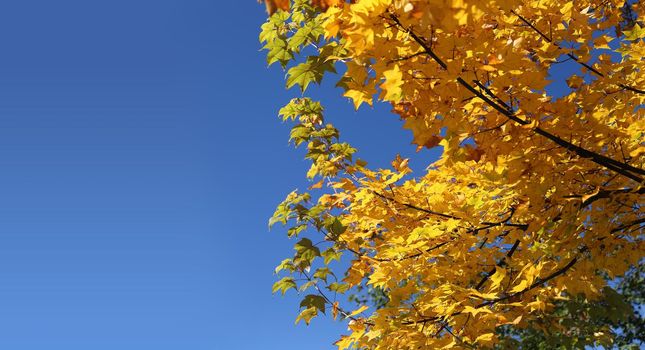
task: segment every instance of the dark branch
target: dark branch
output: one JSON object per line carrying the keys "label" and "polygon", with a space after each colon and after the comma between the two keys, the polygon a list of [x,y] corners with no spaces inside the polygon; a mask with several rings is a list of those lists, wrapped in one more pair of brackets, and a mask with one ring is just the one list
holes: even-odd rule
{"label": "dark branch", "polygon": [[[528,20],[524,17],[520,15],[513,10],[510,11],[516,16],[524,23],[532,29],[537,33],[545,40],[550,43],[554,45],[558,48],[562,50],[562,47],[556,43],[555,44],[551,38],[547,36]],[[570,53],[566,53],[568,57],[584,67],[598,76],[605,77],[605,75],[593,67],[586,63],[582,61],[576,56]],[[618,86],[624,89],[637,93],[641,94],[645,94],[645,91],[619,82]]]}
{"label": "dark branch", "polygon": [[[602,166],[640,183],[644,180],[639,175],[645,175],[645,170],[615,160],[600,154],[590,151],[565,140],[539,127],[534,127],[533,131],[581,157],[589,159],[597,164]],[[501,105],[488,97],[468,83],[462,77],[457,77],[457,82],[493,108],[509,119],[521,125],[527,125],[531,123],[520,118],[511,111],[505,103]],[[394,21],[401,30],[409,34],[425,51],[438,64],[443,68],[447,69],[446,63],[440,58],[436,54],[428,44],[412,30],[404,26],[394,14],[390,14],[390,19]]]}
{"label": "dark branch", "polygon": [[645,223],[645,218],[641,218],[624,224],[617,227],[611,230],[611,232],[612,234],[623,230],[630,227],[637,225],[641,225],[641,224]]}
{"label": "dark branch", "polygon": [[518,240],[517,239],[511,248],[507,253],[497,264],[497,266],[488,271],[486,274],[475,287],[476,290],[479,290],[486,282],[495,272],[497,268],[498,267],[502,267],[506,265],[506,258],[511,258],[511,257],[514,253],[519,245],[520,241]]}
{"label": "dark branch", "polygon": [[574,266],[577,261],[577,256],[571,260],[571,261],[561,268],[552,273],[548,276],[544,278],[538,280],[525,289],[518,292],[507,295],[503,297],[498,298],[484,302],[476,306],[475,308],[479,308],[493,305],[499,302],[520,296],[528,292],[565,273],[572,267]]}

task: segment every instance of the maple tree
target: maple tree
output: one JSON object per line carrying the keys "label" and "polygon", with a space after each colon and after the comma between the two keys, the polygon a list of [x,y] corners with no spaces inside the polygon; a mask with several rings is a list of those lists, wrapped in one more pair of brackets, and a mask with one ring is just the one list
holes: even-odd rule
{"label": "maple tree", "polygon": [[[287,235],[297,239],[294,256],[283,261],[275,271],[285,275],[274,284],[273,292],[297,289],[304,294],[297,322],[325,313],[348,320],[348,332],[336,343],[339,349],[393,349],[490,348],[509,340],[504,330],[519,331],[538,325],[545,330],[568,332],[557,311],[580,302],[586,307],[611,297],[609,282],[637,268],[643,258],[643,202],[645,110],[645,31],[638,2],[621,0],[591,1],[442,0],[272,1],[265,1],[271,14],[260,34],[270,64],[278,63],[287,70],[286,88],[298,87],[304,92],[311,83],[320,83],[324,76],[338,76],[338,85],[357,108],[377,102],[389,103],[411,133],[419,151],[439,146],[443,149],[441,157],[422,173],[412,173],[407,160],[397,156],[389,169],[373,169],[355,155],[357,150],[339,139],[339,131],[325,120],[321,104],[307,97],[295,98],[278,112],[284,120],[294,122],[290,140],[297,146],[306,145],[306,158],[313,162],[307,176],[313,183],[307,192],[291,192],[277,209],[269,224],[288,225]],[[567,90],[561,97],[547,94],[552,66],[569,60],[580,68],[566,77]],[[342,296],[367,288],[378,291],[383,304],[376,308],[363,305],[352,311]],[[615,336],[609,323],[593,323],[589,344],[610,346]]]}

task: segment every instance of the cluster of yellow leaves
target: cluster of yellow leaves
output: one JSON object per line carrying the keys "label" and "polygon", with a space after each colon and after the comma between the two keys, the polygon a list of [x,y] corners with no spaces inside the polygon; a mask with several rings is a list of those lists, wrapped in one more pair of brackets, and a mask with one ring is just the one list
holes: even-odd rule
{"label": "cluster of yellow leaves", "polygon": [[[339,349],[427,349],[489,347],[496,343],[496,328],[505,324],[521,328],[553,307],[553,301],[581,294],[593,300],[607,283],[603,276],[618,277],[643,258],[643,225],[645,102],[645,32],[638,23],[626,29],[621,16],[624,0],[593,1],[439,0],[359,0],[354,3],[336,2],[322,14],[326,41],[337,42],[346,52],[338,62],[347,66],[343,79],[344,96],[351,98],[356,108],[375,99],[390,102],[419,147],[443,146],[443,156],[423,174],[412,174],[405,159],[396,158],[391,169],[371,170],[363,163],[335,155],[331,139],[313,144],[323,144],[325,156],[312,167],[311,177],[326,176],[314,186],[331,188],[306,215],[298,214],[298,222],[314,222],[313,227],[324,233],[334,252],[350,252],[354,257],[341,282],[347,288],[368,285],[384,290],[389,300],[385,306],[364,317],[340,311],[350,321],[348,334],[337,343]],[[566,79],[568,90],[556,98],[546,93],[553,65],[564,61],[575,64],[581,69]],[[334,217],[342,231],[324,223]],[[323,163],[334,171],[321,172]],[[338,293],[338,284],[327,289]]]}
{"label": "cluster of yellow leaves", "polygon": [[[257,0],[260,2],[264,2],[266,6],[267,13],[272,14],[279,10],[288,11],[290,7],[290,0]],[[312,5],[322,10],[325,10],[332,6],[338,6],[343,4],[344,0],[311,0]]]}

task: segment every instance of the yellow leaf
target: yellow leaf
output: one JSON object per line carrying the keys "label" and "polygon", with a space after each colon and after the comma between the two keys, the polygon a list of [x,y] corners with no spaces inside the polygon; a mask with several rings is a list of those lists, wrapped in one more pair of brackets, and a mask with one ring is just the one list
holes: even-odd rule
{"label": "yellow leaf", "polygon": [[419,227],[421,228],[416,228],[410,233],[410,237],[415,240],[420,239],[431,239],[439,237],[444,235],[446,233],[445,232],[434,227]]}
{"label": "yellow leaf", "polygon": [[561,6],[560,11],[563,15],[571,16],[573,8],[573,1],[569,1]]}
{"label": "yellow leaf", "polygon": [[373,105],[372,95],[368,92],[361,90],[351,89],[346,91],[345,91],[343,95],[351,99],[353,103],[356,110],[358,110],[360,106],[364,103],[366,103],[371,106]]}
{"label": "yellow leaf", "polygon": [[630,152],[629,155],[634,158],[639,156],[644,153],[645,153],[645,146],[641,146],[636,149]]}
{"label": "yellow leaf", "polygon": [[297,317],[295,321],[296,325],[297,324],[302,320],[304,320],[307,325],[309,325],[311,321],[312,318],[318,315],[318,311],[316,307],[309,307],[302,311]]}
{"label": "yellow leaf", "polygon": [[344,336],[334,344],[338,347],[338,350],[343,350],[347,349],[352,345],[353,341],[354,340],[350,337],[348,336]]}
{"label": "yellow leaf", "polygon": [[628,40],[637,40],[642,38],[645,37],[645,28],[641,28],[639,24],[635,24],[631,31],[625,31],[625,38]]}
{"label": "yellow leaf", "polygon": [[358,309],[349,314],[348,318],[349,317],[352,317],[357,315],[368,309],[369,307],[365,305],[363,305]]}
{"label": "yellow leaf", "polygon": [[506,271],[505,269],[500,267],[496,267],[495,273],[490,277],[491,283],[492,281],[491,289],[494,290],[498,289],[501,285],[502,282],[506,276]]}
{"label": "yellow leaf", "polygon": [[475,341],[477,343],[483,344],[487,344],[491,343],[494,338],[494,333],[488,333],[481,335],[476,338]]}
{"label": "yellow leaf", "polygon": [[395,67],[382,73],[385,80],[380,86],[384,93],[383,99],[391,101],[397,101],[401,99],[403,80],[402,81],[403,75],[397,64]]}
{"label": "yellow leaf", "polygon": [[518,325],[521,321],[523,316],[521,315],[519,316],[518,316],[512,321],[507,324]]}
{"label": "yellow leaf", "polygon": [[475,316],[480,313],[491,313],[493,312],[489,309],[485,307],[475,308],[470,306],[466,306],[463,310],[462,312],[465,313],[469,313]]}
{"label": "yellow leaf", "polygon": [[510,290],[511,293],[515,293],[520,292],[528,288],[529,286],[529,282],[526,280],[522,280],[520,283]]}

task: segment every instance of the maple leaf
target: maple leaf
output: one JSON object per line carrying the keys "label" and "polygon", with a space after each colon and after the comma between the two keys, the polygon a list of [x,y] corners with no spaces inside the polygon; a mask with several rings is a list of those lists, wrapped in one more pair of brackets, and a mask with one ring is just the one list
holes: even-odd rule
{"label": "maple leaf", "polygon": [[385,80],[380,86],[384,92],[383,99],[391,101],[400,99],[402,92],[403,79],[403,75],[397,64],[392,69],[385,71],[383,74]]}
{"label": "maple leaf", "polygon": [[490,289],[495,290],[501,287],[501,282],[505,279],[506,275],[506,270],[502,268],[496,268],[495,273],[490,277],[492,284]]}
{"label": "maple leaf", "polygon": [[291,88],[295,85],[299,85],[303,93],[311,82],[319,83],[321,82],[325,72],[335,72],[334,63],[331,61],[326,61],[322,58],[317,56],[311,56],[304,62],[290,69],[287,74],[287,88]]}
{"label": "maple leaf", "polygon": [[289,277],[284,277],[284,278],[274,284],[272,290],[273,293],[279,291],[284,295],[288,289],[294,288],[295,289],[296,288],[296,284],[293,278]]}

